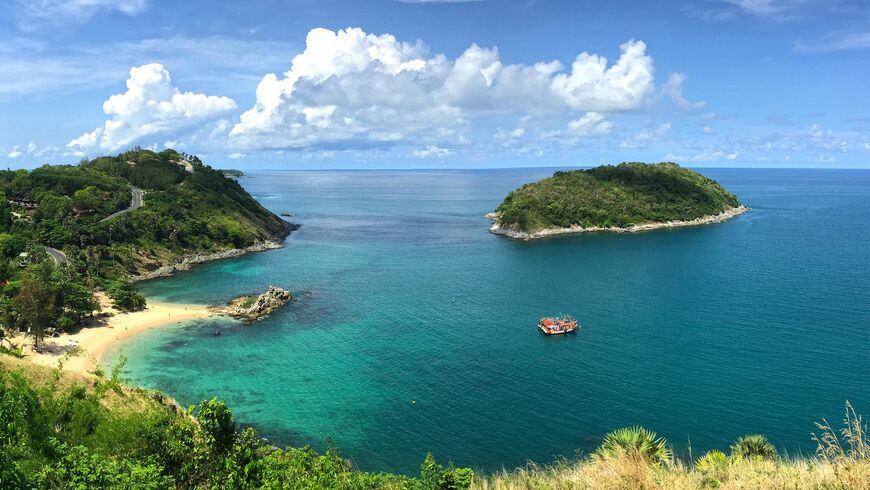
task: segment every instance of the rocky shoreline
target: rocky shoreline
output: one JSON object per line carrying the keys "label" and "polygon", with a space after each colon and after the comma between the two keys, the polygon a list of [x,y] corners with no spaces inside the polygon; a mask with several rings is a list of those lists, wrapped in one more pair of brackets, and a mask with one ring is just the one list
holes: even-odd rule
{"label": "rocky shoreline", "polygon": [[639,224],[628,227],[591,227],[585,228],[578,225],[562,228],[547,228],[535,231],[530,233],[519,229],[518,225],[505,225],[498,223],[498,213],[489,213],[483,216],[494,221],[490,229],[491,233],[501,235],[520,240],[531,240],[560,235],[589,232],[600,232],[631,233],[661,229],[685,227],[720,223],[747,212],[752,209],[742,205],[728,209],[716,215],[703,216],[692,220],[680,220],[664,222],[646,223]]}
{"label": "rocky shoreline", "polygon": [[139,282],[171,276],[178,272],[188,271],[195,265],[212,261],[238,257],[246,254],[250,252],[258,252],[282,248],[284,239],[293,231],[298,229],[299,225],[287,223],[286,233],[280,234],[268,240],[243,248],[231,249],[213,253],[202,253],[185,256],[173,264],[164,265],[143,274],[129,276],[130,282]]}

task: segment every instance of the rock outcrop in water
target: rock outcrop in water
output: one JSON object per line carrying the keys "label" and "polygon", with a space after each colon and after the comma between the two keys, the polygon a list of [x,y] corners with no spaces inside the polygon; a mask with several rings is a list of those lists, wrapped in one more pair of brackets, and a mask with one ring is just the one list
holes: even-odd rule
{"label": "rock outcrop in water", "polygon": [[278,287],[270,286],[268,290],[258,296],[248,295],[238,297],[229,302],[226,307],[218,309],[219,312],[235,318],[241,319],[252,323],[269,315],[294,298],[290,292]]}

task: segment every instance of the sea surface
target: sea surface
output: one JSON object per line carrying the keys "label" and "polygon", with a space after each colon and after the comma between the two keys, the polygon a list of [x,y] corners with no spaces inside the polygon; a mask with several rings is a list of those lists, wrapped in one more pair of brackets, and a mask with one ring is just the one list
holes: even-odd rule
{"label": "sea surface", "polygon": [[[292,213],[302,228],[287,239],[286,248],[203,265],[190,272],[140,285],[149,299],[216,304],[275,285],[292,290],[299,300],[251,327],[223,319],[190,322],[153,330],[111,351],[109,362],[123,352],[128,358],[129,377],[137,384],[164,390],[186,405],[217,396],[229,402],[239,423],[254,426],[275,444],[326,447],[329,440],[361,468],[415,474],[428,450],[439,459],[488,471],[592,451],[607,431],[637,424],[659,431],[680,453],[697,455],[710,448],[726,449],[737,436],[761,432],[789,454],[812,453],[815,420],[840,421],[846,399],[870,416],[870,171],[814,170],[704,169],[754,210],[723,224],[627,235],[591,234],[524,243],[490,234],[483,214],[494,209],[509,190],[552,173],[553,169],[455,171],[254,171],[240,182],[271,211]],[[575,336],[545,337],[535,328],[539,317],[563,313],[576,315],[583,327]]]}

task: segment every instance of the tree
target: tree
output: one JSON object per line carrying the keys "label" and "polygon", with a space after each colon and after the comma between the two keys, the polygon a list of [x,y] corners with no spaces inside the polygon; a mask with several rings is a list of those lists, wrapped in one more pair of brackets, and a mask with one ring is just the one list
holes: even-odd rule
{"label": "tree", "polygon": [[236,425],[230,410],[223,401],[214,398],[207,401],[203,401],[198,407],[197,417],[199,421],[200,426],[209,437],[214,449],[214,452],[218,454],[225,454],[232,448],[236,435]]}
{"label": "tree", "polygon": [[143,309],[146,304],[144,296],[137,292],[129,282],[125,281],[114,281],[107,290],[107,294],[113,301],[116,307],[124,311],[135,311]]}
{"label": "tree", "polygon": [[49,282],[43,281],[34,273],[25,273],[19,285],[19,291],[12,300],[12,308],[17,314],[19,327],[25,330],[34,340],[34,346],[38,347],[45,336],[46,331],[53,323],[57,316],[57,298]]}

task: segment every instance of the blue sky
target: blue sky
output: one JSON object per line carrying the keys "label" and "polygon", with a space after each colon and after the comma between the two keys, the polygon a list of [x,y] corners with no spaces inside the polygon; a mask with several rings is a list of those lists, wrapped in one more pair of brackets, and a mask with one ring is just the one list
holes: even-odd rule
{"label": "blue sky", "polygon": [[248,168],[427,168],[586,165],[624,161],[674,161],[689,166],[827,167],[870,168],[870,105],[866,93],[870,76],[870,4],[856,1],[777,0],[623,1],[538,0],[486,0],[470,1],[324,0],[227,2],[139,0],[0,0],[0,165],[14,168],[76,161],[82,157],[117,153],[133,145],[161,149],[168,146],[200,155],[214,166]]}

